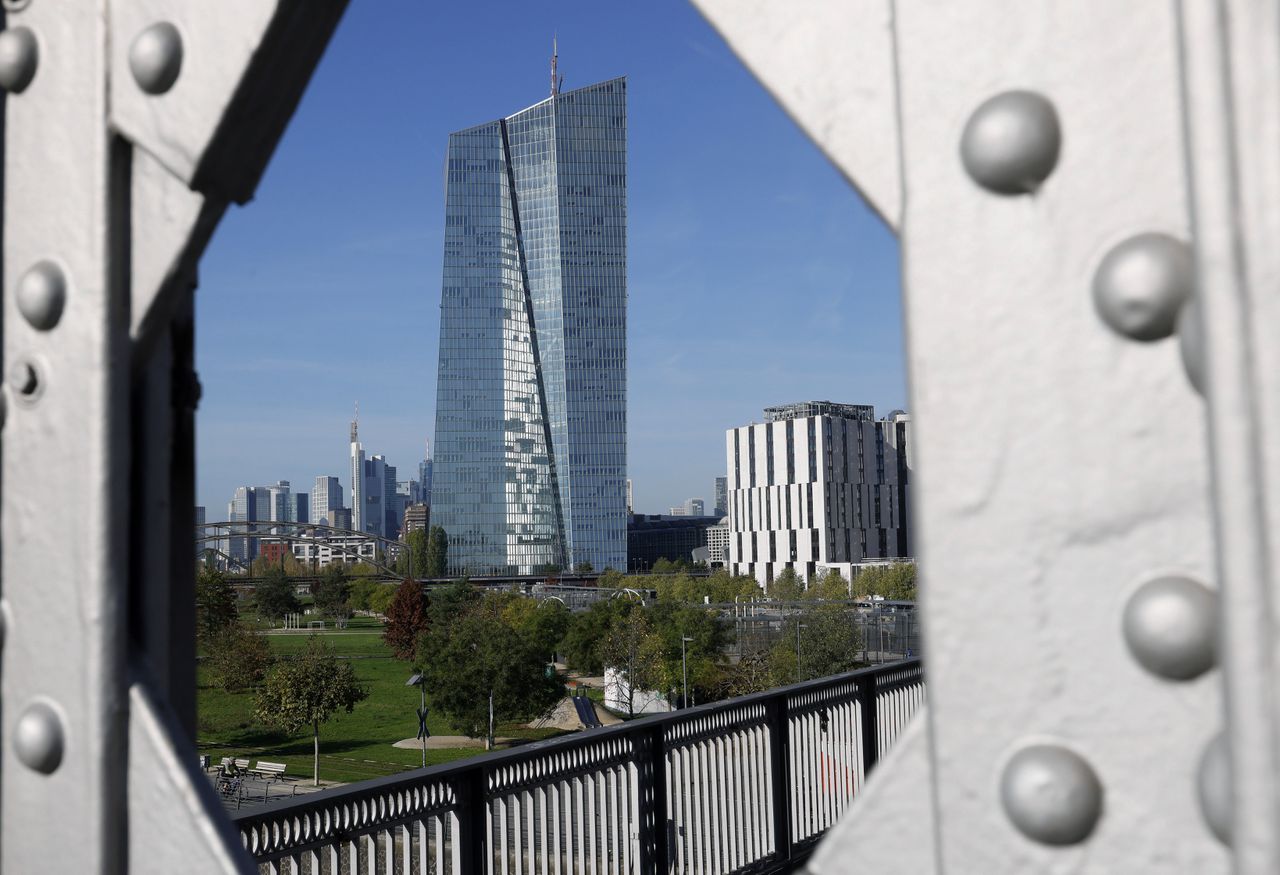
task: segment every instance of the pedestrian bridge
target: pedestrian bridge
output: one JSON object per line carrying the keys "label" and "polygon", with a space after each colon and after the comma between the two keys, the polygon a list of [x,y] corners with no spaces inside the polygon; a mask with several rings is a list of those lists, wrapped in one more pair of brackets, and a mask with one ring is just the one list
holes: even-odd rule
{"label": "pedestrian bridge", "polygon": [[391,875],[473,875],[683,873],[702,875],[785,872],[797,867],[862,790],[867,775],[925,699],[921,661],[912,659],[522,746],[502,753],[336,788],[234,816],[244,846],[266,872],[310,875],[364,872]]}

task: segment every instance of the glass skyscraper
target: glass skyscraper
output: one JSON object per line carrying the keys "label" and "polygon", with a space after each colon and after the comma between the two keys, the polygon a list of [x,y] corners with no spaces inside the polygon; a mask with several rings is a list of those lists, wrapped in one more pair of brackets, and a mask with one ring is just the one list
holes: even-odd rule
{"label": "glass skyscraper", "polygon": [[448,535],[450,573],[525,574],[589,563],[596,570],[626,568],[626,79],[620,78],[558,94],[509,117],[452,134],[449,139],[432,516]]}

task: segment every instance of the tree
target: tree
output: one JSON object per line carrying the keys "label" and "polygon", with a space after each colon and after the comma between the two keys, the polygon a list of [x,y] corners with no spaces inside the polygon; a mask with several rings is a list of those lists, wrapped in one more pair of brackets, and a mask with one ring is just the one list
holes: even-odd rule
{"label": "tree", "polygon": [[432,526],[428,538],[426,553],[425,576],[433,578],[442,577],[447,574],[448,560],[448,538],[444,529],[439,526]]}
{"label": "tree", "polygon": [[503,607],[503,620],[533,644],[546,662],[552,662],[571,623],[572,615],[562,603],[556,600],[537,601],[523,596],[511,596]]}
{"label": "tree", "polygon": [[368,691],[358,683],[350,662],[337,660],[332,649],[319,636],[311,635],[300,655],[277,663],[267,675],[265,684],[257,696],[256,713],[259,720],[292,735],[310,725],[313,736],[313,783],[318,786],[319,744],[319,728],[342,709],[351,714],[357,703],[368,697]]}
{"label": "tree", "polygon": [[853,588],[856,596],[864,598],[878,596],[890,600],[915,601],[917,597],[916,564],[911,562],[895,562],[888,565],[865,568],[858,573],[853,581]]}
{"label": "tree", "polygon": [[[773,648],[771,656],[775,684],[779,685],[847,672],[859,667],[858,653],[862,646],[861,634],[857,624],[857,613],[839,605],[820,605],[804,611],[783,623],[783,633]],[[799,664],[797,668],[797,621],[799,625]]]}
{"label": "tree", "polygon": [[419,636],[428,626],[427,600],[422,585],[412,578],[408,578],[399,585],[386,611],[387,622],[383,634],[384,640],[398,659],[411,661],[415,658],[416,643]]}
{"label": "tree", "polygon": [[768,593],[770,597],[780,601],[794,601],[800,599],[804,590],[803,583],[792,567],[788,567],[783,569],[768,587]]}
{"label": "tree", "polygon": [[597,577],[597,588],[615,589],[624,588],[629,584],[627,577],[623,573],[613,569],[606,569]]}
{"label": "tree", "polygon": [[314,593],[315,608],[320,615],[332,618],[339,628],[345,628],[353,610],[350,603],[351,585],[348,580],[345,568],[341,563],[330,563],[321,574]]}
{"label": "tree", "polygon": [[295,594],[295,586],[282,569],[273,566],[266,573],[256,589],[255,598],[258,614],[274,621],[281,620],[286,614],[299,612],[300,606]]}
{"label": "tree", "polygon": [[251,688],[260,684],[273,662],[273,658],[265,636],[247,629],[236,622],[212,635],[207,644],[210,680],[223,691],[232,692]]}
{"label": "tree", "polygon": [[396,589],[384,583],[379,583],[369,596],[369,611],[386,616],[396,595]]}
{"label": "tree", "polygon": [[432,625],[420,638],[417,649],[428,694],[433,702],[453,724],[470,737],[486,737],[486,748],[491,748],[493,739],[489,730],[490,701],[495,722],[535,719],[548,713],[565,694],[560,676],[546,670],[546,664],[534,643],[503,621],[500,600],[490,597],[477,602],[447,626]]}
{"label": "tree", "polygon": [[236,624],[238,620],[237,598],[234,590],[223,573],[208,565],[203,565],[197,574],[196,587],[197,632],[201,643],[206,645],[220,633]]}
{"label": "tree", "polygon": [[615,668],[626,684],[617,683],[617,691],[625,701],[628,716],[635,717],[635,696],[637,691],[662,689],[668,680],[664,670],[662,640],[651,628],[643,609],[633,606],[612,627],[601,643],[600,652],[606,668]]}
{"label": "tree", "polygon": [[560,644],[566,662],[575,669],[590,675],[599,675],[603,670],[603,660],[600,650],[600,645],[612,626],[620,617],[625,605],[619,598],[594,602],[587,610],[572,614],[569,626]]}
{"label": "tree", "polygon": [[588,575],[594,571],[592,564],[588,561],[580,561],[573,566],[573,573],[580,575]]}
{"label": "tree", "polygon": [[406,539],[411,557],[411,575],[417,578],[424,578],[429,577],[428,546],[428,535],[426,531],[419,529],[409,533]]}
{"label": "tree", "polygon": [[805,599],[831,600],[845,600],[849,598],[849,587],[848,582],[837,569],[828,569],[802,594]]}
{"label": "tree", "polygon": [[650,624],[661,640],[665,677],[669,679],[669,688],[683,683],[682,638],[689,638],[684,650],[691,694],[698,701],[709,701],[723,684],[724,666],[723,652],[732,639],[732,627],[718,616],[717,611],[671,601],[659,601],[645,611]]}
{"label": "tree", "polygon": [[370,611],[370,598],[382,585],[366,577],[360,577],[351,582],[348,599],[353,611]]}

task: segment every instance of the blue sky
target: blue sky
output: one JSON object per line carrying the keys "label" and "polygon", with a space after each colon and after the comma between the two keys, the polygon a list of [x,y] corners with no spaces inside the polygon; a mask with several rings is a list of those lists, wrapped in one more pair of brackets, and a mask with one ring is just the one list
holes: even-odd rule
{"label": "blue sky", "polygon": [[229,211],[203,259],[197,301],[197,363],[204,390],[198,421],[198,498],[218,520],[235,487],[287,480],[308,491],[316,475],[334,474],[346,479],[348,423],[359,400],[362,442],[410,476],[434,427],[443,219],[442,165],[449,132],[510,114],[546,97],[551,37],[557,32],[566,90],[619,75],[629,76],[629,468],[638,512],[661,512],[690,496],[712,499],[712,479],[725,471],[724,430],[760,418],[762,407],[806,398],[874,404],[880,414],[906,403],[897,245],[892,236],[739,63],[711,28],[683,0],[448,3],[419,0],[353,1],[250,205]]}

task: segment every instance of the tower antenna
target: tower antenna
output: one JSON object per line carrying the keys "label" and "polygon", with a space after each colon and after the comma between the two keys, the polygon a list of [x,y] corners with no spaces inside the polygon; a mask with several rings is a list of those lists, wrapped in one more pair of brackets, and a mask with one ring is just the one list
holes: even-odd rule
{"label": "tower antenna", "polygon": [[551,61],[550,86],[550,92],[552,97],[558,95],[560,86],[563,81],[563,77],[558,77],[557,71],[558,59],[558,35],[553,34],[553,53]]}

